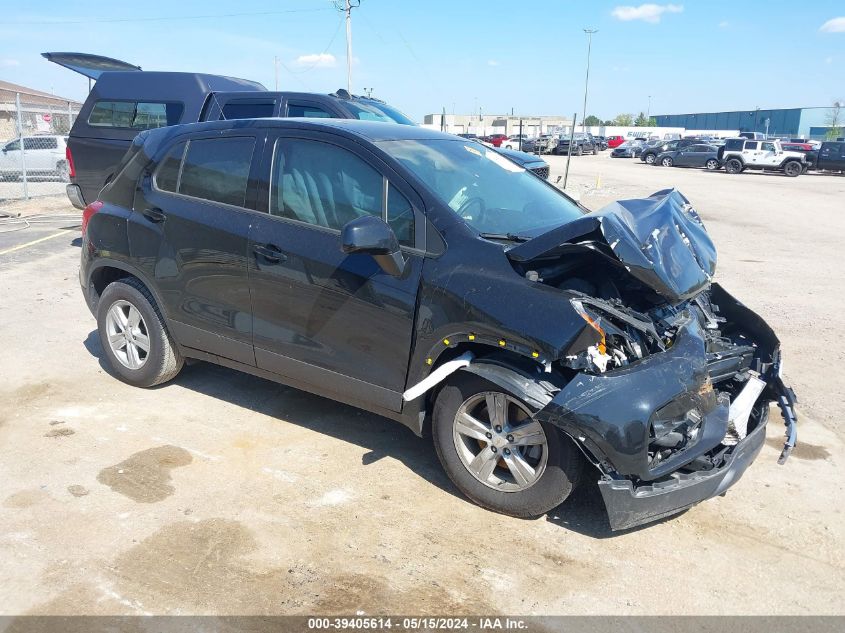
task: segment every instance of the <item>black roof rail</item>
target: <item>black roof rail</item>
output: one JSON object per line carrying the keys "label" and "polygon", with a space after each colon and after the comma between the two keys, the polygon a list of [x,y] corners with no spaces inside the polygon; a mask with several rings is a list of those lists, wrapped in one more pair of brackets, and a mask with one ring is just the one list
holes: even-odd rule
{"label": "black roof rail", "polygon": [[365,99],[376,102],[381,103],[387,103],[380,99],[373,97],[369,96],[357,95],[352,94],[346,89],[341,88],[328,96],[333,96],[338,98],[346,100],[359,99]]}

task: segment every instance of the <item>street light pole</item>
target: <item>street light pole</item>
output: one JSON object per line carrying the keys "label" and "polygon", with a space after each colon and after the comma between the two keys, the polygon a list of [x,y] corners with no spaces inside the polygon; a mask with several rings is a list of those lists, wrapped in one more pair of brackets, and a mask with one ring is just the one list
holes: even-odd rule
{"label": "street light pole", "polygon": [[352,6],[350,0],[346,0],[346,29],[347,51],[347,90],[351,95],[352,91],[352,45],[351,22],[351,12]]}
{"label": "street light pole", "polygon": [[582,116],[582,130],[586,132],[586,107],[587,103],[588,87],[590,66],[591,44],[592,35],[598,32],[598,29],[583,29],[588,38],[588,48],[586,72],[584,102]]}
{"label": "street light pole", "polygon": [[652,96],[648,94],[648,101],[647,114],[646,118],[647,122],[650,121],[650,109]]}
{"label": "street light pole", "polygon": [[352,43],[351,20],[351,9],[360,7],[360,0],[334,0],[333,5],[340,11],[345,12],[346,30],[346,39],[347,49],[346,53],[347,59],[347,90],[351,95],[352,89]]}

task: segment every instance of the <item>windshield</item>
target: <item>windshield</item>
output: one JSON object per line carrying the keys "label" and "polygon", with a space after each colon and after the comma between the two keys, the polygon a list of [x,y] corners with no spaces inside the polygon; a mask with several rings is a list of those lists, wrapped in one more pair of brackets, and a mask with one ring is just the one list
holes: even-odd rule
{"label": "windshield", "polygon": [[470,226],[481,233],[532,237],[580,217],[583,213],[576,204],[554,187],[495,151],[484,146],[462,140],[437,139],[433,140],[405,140],[383,141],[377,145],[401,163],[426,185]]}
{"label": "windshield", "polygon": [[355,101],[349,101],[345,102],[346,106],[357,119],[361,120],[387,122],[396,123],[406,125],[416,125],[413,121],[396,109],[383,103],[370,100],[359,99]]}

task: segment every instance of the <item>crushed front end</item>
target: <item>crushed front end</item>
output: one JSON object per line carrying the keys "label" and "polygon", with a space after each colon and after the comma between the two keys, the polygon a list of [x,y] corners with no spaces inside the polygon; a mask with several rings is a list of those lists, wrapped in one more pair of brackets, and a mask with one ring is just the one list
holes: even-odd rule
{"label": "crushed front end", "polygon": [[515,267],[530,279],[557,286],[571,295],[570,304],[585,324],[553,369],[565,378],[547,405],[535,417],[557,426],[573,438],[600,473],[599,485],[613,530],[625,529],[674,514],[721,493],[738,480],[763,447],[770,402],[779,404],[787,430],[780,462],[784,463],[796,441],[795,395],[782,381],[780,342],[766,322],[711,280],[715,267],[715,251],[697,215],[678,192],[660,192],[646,201],[626,201],[637,204],[587,216],[580,233],[551,239],[545,244],[516,248]]}

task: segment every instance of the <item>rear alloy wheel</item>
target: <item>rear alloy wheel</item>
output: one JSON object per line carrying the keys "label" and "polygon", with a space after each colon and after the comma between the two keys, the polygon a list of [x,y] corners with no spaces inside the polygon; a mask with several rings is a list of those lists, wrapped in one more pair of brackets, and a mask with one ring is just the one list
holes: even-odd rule
{"label": "rear alloy wheel", "polygon": [[673,165],[673,161],[671,157],[664,157],[661,161],[662,166],[667,167],[672,167]]}
{"label": "rear alloy wheel", "polygon": [[650,153],[645,156],[645,163],[651,165],[655,163],[656,159],[656,155],[652,154],[654,153]]}
{"label": "rear alloy wheel", "polygon": [[733,158],[728,160],[725,164],[725,171],[730,174],[736,174],[740,173],[743,169],[742,163],[739,159]]}
{"label": "rear alloy wheel", "polygon": [[97,309],[98,332],[103,349],[113,371],[124,381],[135,386],[148,387],[166,382],[178,374],[183,364],[183,360],[165,325],[164,321],[149,290],[138,280],[130,277],[114,281],[106,287],[99,299]]}
{"label": "rear alloy wheel", "polygon": [[791,177],[796,177],[802,173],[803,166],[797,161],[788,161],[784,166],[783,170],[786,176]]}
{"label": "rear alloy wheel", "polygon": [[438,456],[450,479],[467,497],[483,507],[516,517],[535,517],[553,509],[567,498],[577,483],[583,464],[580,454],[572,442],[555,427],[535,420],[531,408],[516,395],[475,375],[459,372],[438,394],[433,413],[433,437]]}
{"label": "rear alloy wheel", "polygon": [[708,159],[705,164],[706,169],[711,171],[716,170],[719,168],[719,164],[718,160],[714,159]]}

